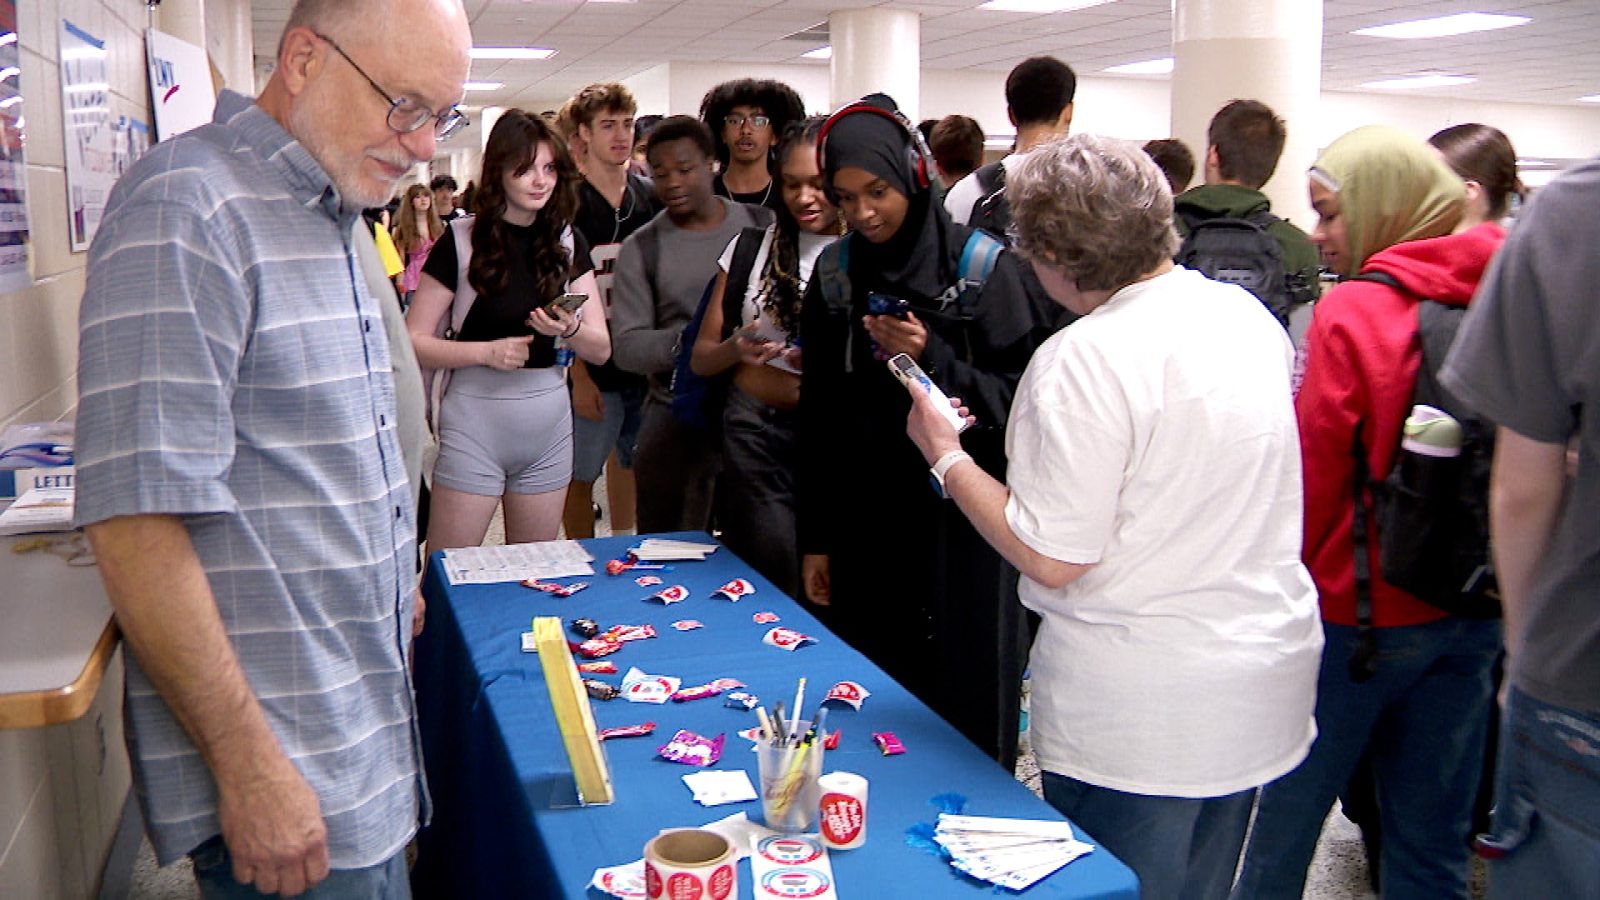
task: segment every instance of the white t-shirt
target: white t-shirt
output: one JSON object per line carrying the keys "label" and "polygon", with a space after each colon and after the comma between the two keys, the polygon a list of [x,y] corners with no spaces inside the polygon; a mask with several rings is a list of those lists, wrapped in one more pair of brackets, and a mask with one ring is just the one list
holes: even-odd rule
{"label": "white t-shirt", "polygon": [[[775,234],[775,227],[767,227],[754,259],[742,306],[742,316],[738,327],[754,326],[762,337],[781,345],[790,343],[792,336],[776,322],[764,307],[761,295],[762,280],[771,244]],[[831,235],[820,235],[801,230],[799,234],[799,292],[803,296],[816,262],[822,251],[838,237]],[[725,274],[730,270],[738,240],[737,235],[728,245],[717,263]],[[798,375],[802,373],[780,355],[769,361],[768,365]]]}
{"label": "white t-shirt", "polygon": [[1095,567],[1057,591],[1023,577],[1019,588],[1023,603],[1044,617],[1032,654],[1031,739],[1042,768],[1099,786],[1141,795],[1219,797],[1266,783],[1299,765],[1315,736],[1313,712],[1322,638],[1314,587],[1301,561],[1302,507],[1301,458],[1290,389],[1293,348],[1278,322],[1247,292],[1181,268],[1129,287],[1042,345],[1026,368],[1013,404],[1007,434],[1010,527],[1024,543],[1048,557]]}
{"label": "white t-shirt", "polygon": [[[967,226],[974,205],[987,194],[974,171],[961,179],[945,194],[944,203],[947,211],[955,222]],[[1010,169],[1026,158],[1026,154],[1011,153],[1002,159],[1001,163],[1009,180]]]}

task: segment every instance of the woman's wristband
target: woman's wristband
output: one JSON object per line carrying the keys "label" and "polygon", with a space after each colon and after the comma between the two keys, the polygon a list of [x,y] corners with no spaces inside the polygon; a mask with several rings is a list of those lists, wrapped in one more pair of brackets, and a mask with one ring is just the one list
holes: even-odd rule
{"label": "woman's wristband", "polygon": [[560,337],[564,340],[568,340],[575,336],[582,327],[581,317],[580,319],[575,320],[573,327],[569,332],[563,333]]}

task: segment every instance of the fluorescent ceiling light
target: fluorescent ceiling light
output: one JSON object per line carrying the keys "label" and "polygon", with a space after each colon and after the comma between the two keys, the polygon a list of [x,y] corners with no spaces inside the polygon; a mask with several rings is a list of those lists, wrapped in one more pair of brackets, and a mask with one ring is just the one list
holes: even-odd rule
{"label": "fluorescent ceiling light", "polygon": [[0,35],[0,46],[7,46],[17,43],[18,36],[13,30]]}
{"label": "fluorescent ceiling light", "polygon": [[1594,103],[1600,103],[1600,94],[1595,94],[1578,98],[1579,102]]}
{"label": "fluorescent ceiling light", "polygon": [[472,47],[469,52],[472,59],[479,60],[541,60],[550,58],[558,52],[553,49],[537,47]]}
{"label": "fluorescent ceiling light", "polygon": [[1528,17],[1471,12],[1396,23],[1356,30],[1351,34],[1396,39],[1421,39],[1445,37],[1524,25],[1531,21]]}
{"label": "fluorescent ceiling light", "polygon": [[976,9],[985,10],[1042,14],[1077,10],[1105,4],[1114,0],[991,0],[980,5]]}
{"label": "fluorescent ceiling light", "polygon": [[1516,159],[1516,166],[1520,169],[1546,169],[1555,168],[1554,164],[1545,160],[1533,159]]}
{"label": "fluorescent ceiling light", "polygon": [[833,51],[831,45],[826,45],[801,54],[801,58],[820,60],[826,60],[831,59]]}
{"label": "fluorescent ceiling light", "polygon": [[1436,73],[1372,81],[1358,85],[1363,88],[1378,89],[1426,89],[1467,84],[1477,81],[1474,76]]}
{"label": "fluorescent ceiling light", "polygon": [[1153,75],[1170,74],[1174,69],[1174,59],[1169,57],[1120,65],[1104,69],[1106,73],[1121,74]]}
{"label": "fluorescent ceiling light", "polygon": [[464,84],[464,90],[469,91],[490,91],[497,90],[504,87],[504,82],[469,81]]}
{"label": "fluorescent ceiling light", "polygon": [[9,108],[23,102],[24,98],[20,95],[15,95],[4,100],[0,100],[0,109]]}

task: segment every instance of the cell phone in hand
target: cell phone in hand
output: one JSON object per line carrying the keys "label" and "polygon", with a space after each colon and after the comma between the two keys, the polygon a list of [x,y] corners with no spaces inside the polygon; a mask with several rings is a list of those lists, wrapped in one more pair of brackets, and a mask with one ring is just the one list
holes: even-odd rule
{"label": "cell phone in hand", "polygon": [[872,315],[884,315],[902,319],[905,319],[910,311],[910,302],[904,299],[881,293],[872,292],[868,294],[867,303],[868,313]]}
{"label": "cell phone in hand", "polygon": [[580,293],[565,293],[546,307],[547,313],[553,317],[555,316],[555,309],[559,307],[569,313],[576,313],[588,299],[588,295]]}
{"label": "cell phone in hand", "polygon": [[901,353],[889,358],[888,365],[891,373],[910,390],[922,390],[929,394],[946,419],[959,434],[972,424],[952,406],[948,397],[907,354]]}

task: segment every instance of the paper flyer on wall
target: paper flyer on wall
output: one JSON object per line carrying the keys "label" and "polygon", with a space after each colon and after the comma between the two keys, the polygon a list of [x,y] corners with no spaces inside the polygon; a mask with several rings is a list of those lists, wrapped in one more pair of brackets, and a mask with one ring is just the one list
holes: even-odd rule
{"label": "paper flyer on wall", "polygon": [[108,54],[104,41],[65,19],[60,21],[60,62],[70,241],[72,251],[86,250],[98,228],[112,187],[118,174],[116,152],[117,134],[111,117]]}
{"label": "paper flyer on wall", "polygon": [[0,72],[7,76],[0,80],[0,293],[15,291],[30,286],[32,282],[29,266],[30,232],[26,201],[26,169],[24,147],[24,115],[16,0],[0,0]]}

